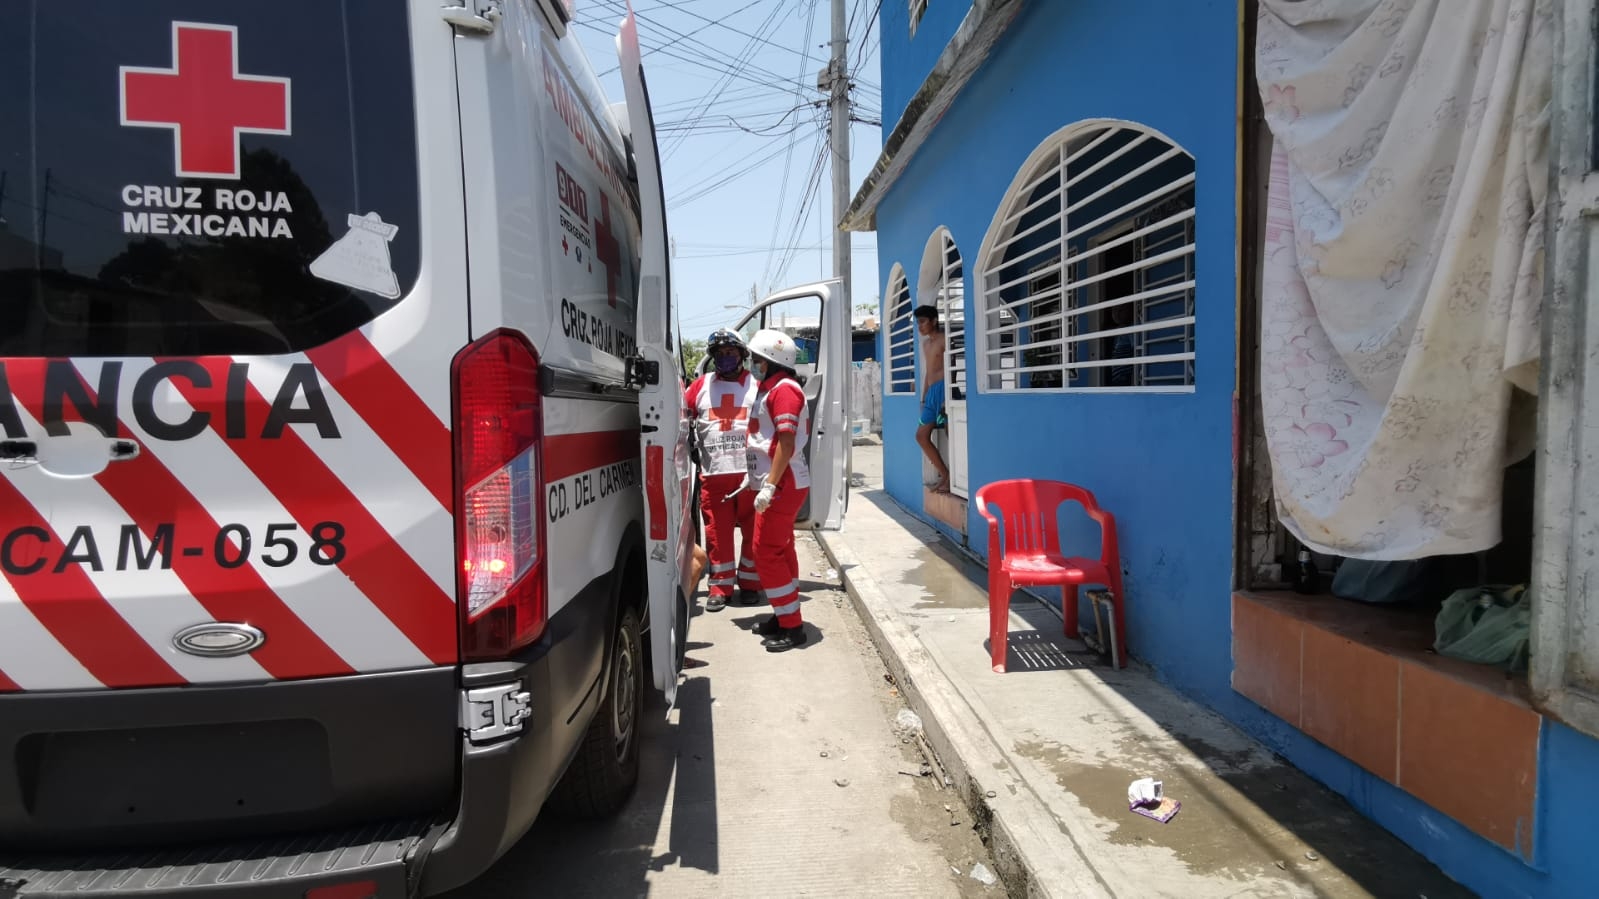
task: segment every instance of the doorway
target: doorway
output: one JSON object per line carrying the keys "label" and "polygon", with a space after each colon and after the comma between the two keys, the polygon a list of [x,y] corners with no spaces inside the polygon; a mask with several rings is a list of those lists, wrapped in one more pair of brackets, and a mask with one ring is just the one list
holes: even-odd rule
{"label": "doorway", "polygon": [[[961,499],[969,499],[970,489],[968,443],[966,321],[963,261],[955,242],[946,228],[939,227],[928,242],[921,267],[919,294],[932,299],[942,329],[945,366],[945,428],[934,437],[950,473],[950,493]],[[927,466],[928,475],[932,475],[931,467]]]}

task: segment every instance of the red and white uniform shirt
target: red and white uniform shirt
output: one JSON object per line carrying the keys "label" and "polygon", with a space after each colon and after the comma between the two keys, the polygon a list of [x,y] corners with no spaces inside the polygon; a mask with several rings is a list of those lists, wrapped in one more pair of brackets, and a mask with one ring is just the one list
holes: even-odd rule
{"label": "red and white uniform shirt", "polygon": [[702,471],[705,476],[735,474],[742,475],[746,469],[746,456],[749,422],[757,397],[757,382],[749,372],[741,372],[737,379],[727,380],[712,374],[701,375],[689,386],[685,397],[693,414]]}
{"label": "red and white uniform shirt", "polygon": [[762,382],[755,406],[755,427],[751,429],[748,439],[748,466],[753,482],[762,483],[770,471],[778,434],[794,433],[794,454],[787,467],[796,488],[809,488],[810,480],[804,453],[808,440],[809,424],[808,406],[803,390],[797,381],[785,375],[773,375]]}

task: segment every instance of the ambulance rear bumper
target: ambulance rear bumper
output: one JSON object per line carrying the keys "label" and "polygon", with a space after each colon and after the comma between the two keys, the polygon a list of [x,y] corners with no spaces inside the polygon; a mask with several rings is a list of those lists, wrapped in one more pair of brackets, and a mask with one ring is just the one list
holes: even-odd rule
{"label": "ambulance rear bumper", "polygon": [[[249,712],[232,720],[246,729],[278,713],[304,713],[308,706],[292,701],[279,708],[270,696],[299,685],[307,695],[340,694],[342,680],[352,688],[341,707],[315,706],[336,754],[360,721],[385,735],[375,743],[363,743],[358,770],[337,770],[335,793],[348,800],[350,783],[377,815],[301,813],[297,826],[285,827],[280,817],[264,831],[219,816],[211,839],[196,838],[191,825],[129,843],[121,830],[94,839],[86,829],[16,826],[40,808],[39,795],[4,796],[11,784],[0,770],[0,821],[12,824],[0,845],[0,897],[115,895],[257,899],[376,899],[435,894],[465,884],[489,868],[531,825],[564,763],[555,753],[545,654],[520,662],[276,685],[261,687],[215,688],[234,695]],[[142,740],[162,729],[164,715],[192,722],[194,697],[214,691],[130,691],[108,705],[114,694],[55,694],[46,717],[59,723],[80,714],[94,714],[97,727],[116,726]],[[529,693],[531,713],[518,732],[491,743],[475,743],[462,732],[459,717],[464,691],[512,683]],[[30,723],[47,696],[23,694],[0,697],[0,739],[25,744]],[[196,789],[224,786],[195,776]],[[381,784],[381,800],[368,792]]]}

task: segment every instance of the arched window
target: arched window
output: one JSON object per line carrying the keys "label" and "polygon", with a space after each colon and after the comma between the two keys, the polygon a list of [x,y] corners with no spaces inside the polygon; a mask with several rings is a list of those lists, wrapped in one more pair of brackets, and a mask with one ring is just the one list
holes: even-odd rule
{"label": "arched window", "polygon": [[903,267],[896,262],[891,271],[884,302],[885,366],[885,394],[916,394],[915,348],[916,337],[910,288]]}
{"label": "arched window", "polygon": [[1096,120],[1069,125],[1042,143],[1020,170],[986,235],[980,255],[981,358],[975,363],[981,391],[1190,392],[1194,387],[1195,257],[1194,159],[1182,149],[1147,127],[1128,122]]}

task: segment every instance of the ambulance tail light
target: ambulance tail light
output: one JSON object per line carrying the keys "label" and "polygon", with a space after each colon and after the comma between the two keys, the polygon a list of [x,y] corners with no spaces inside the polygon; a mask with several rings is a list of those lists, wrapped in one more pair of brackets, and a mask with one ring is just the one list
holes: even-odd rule
{"label": "ambulance tail light", "polygon": [[547,592],[543,519],[542,416],[537,354],[523,334],[500,329],[474,342],[458,353],[452,365],[458,573],[457,604],[459,609],[462,658],[465,662],[502,660],[539,639],[547,625]]}

